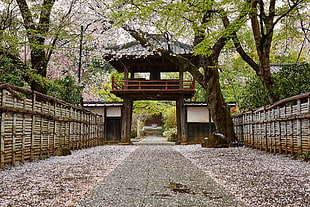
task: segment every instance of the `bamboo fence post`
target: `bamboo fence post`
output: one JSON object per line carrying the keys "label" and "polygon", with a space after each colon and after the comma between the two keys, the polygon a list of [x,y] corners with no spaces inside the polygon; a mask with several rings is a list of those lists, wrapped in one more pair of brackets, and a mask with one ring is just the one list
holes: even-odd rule
{"label": "bamboo fence post", "polygon": [[82,138],[81,140],[82,148],[84,148],[86,144],[85,130],[86,126],[85,127],[86,123],[86,117],[85,119],[86,115],[85,112],[82,112],[82,118],[83,122],[81,127],[82,131],[81,129],[81,136],[82,134],[81,138]]}
{"label": "bamboo fence post", "polygon": [[97,144],[97,140],[95,134],[95,125],[96,127],[95,122],[95,117],[92,113],[91,117],[92,115],[92,134],[93,146],[96,146]]}
{"label": "bamboo fence post", "polygon": [[[63,120],[61,121],[60,122],[60,129],[62,133],[60,133],[60,139],[63,141],[60,143],[61,147],[65,147],[66,145],[66,124]],[[60,107],[61,111],[61,116],[59,117],[63,117],[61,118],[65,117],[66,110],[65,112],[65,106],[62,106]]]}
{"label": "bamboo fence post", "polygon": [[80,112],[80,118],[82,122],[80,124],[80,132],[79,145],[80,149],[83,148],[84,144],[84,123],[85,125],[84,120],[84,112]]}
{"label": "bamboo fence post", "polygon": [[89,147],[90,145],[90,133],[91,123],[90,118],[91,120],[90,114],[87,114],[87,128],[86,129],[87,133],[86,138],[87,136],[87,145],[85,146]]}
{"label": "bamboo fence post", "polygon": [[81,132],[82,126],[81,128],[82,124],[82,119],[81,112],[79,111],[75,112],[77,113],[76,115],[78,120],[81,120],[79,121],[81,122],[77,123],[76,130],[76,145],[77,149],[80,149],[80,144],[82,135],[81,137]]}
{"label": "bamboo fence post", "polygon": [[[5,145],[4,147],[5,141],[4,142],[5,137],[5,118],[6,114],[3,110],[1,114],[1,115],[0,138],[0,168],[4,168],[4,167]],[[1,104],[3,108],[5,106],[6,98],[5,90],[3,88],[1,93],[2,99]]]}
{"label": "bamboo fence post", "polygon": [[83,112],[80,112],[79,114],[81,122],[80,123],[79,138],[79,148],[81,149],[83,145],[83,129],[84,125],[83,120],[84,122],[83,118],[84,114],[83,116]]}
{"label": "bamboo fence post", "polygon": [[[308,124],[309,128],[308,126],[308,132],[306,132],[306,136],[308,136],[308,144],[307,148],[309,151],[310,147],[310,118],[308,118]],[[308,114],[310,114],[310,98],[307,99],[308,109]]]}
{"label": "bamboo fence post", "polygon": [[[35,133],[34,135],[35,131],[35,116],[33,113],[32,118],[31,133],[31,140],[30,155],[30,161],[33,161],[34,155],[34,147]],[[32,112],[35,112],[36,100],[36,95],[34,92],[32,95]]]}
{"label": "bamboo fence post", "polygon": [[[282,153],[282,138],[281,127],[281,123],[283,122],[279,121],[278,122],[278,134],[279,132],[278,137],[278,146],[276,148],[278,149],[279,153]],[[277,108],[278,114],[277,118],[281,118],[281,108],[278,106]]]}
{"label": "bamboo fence post", "polygon": [[[68,122],[69,127],[68,132],[69,132],[68,139],[69,145],[69,149],[73,149],[72,136],[71,137],[72,129],[72,122],[70,122],[72,121]],[[69,119],[72,119],[72,107],[70,107],[69,114]]]}
{"label": "bamboo fence post", "polygon": [[90,145],[88,146],[93,146],[93,136],[92,132],[93,126],[93,122],[92,118],[93,118],[91,114],[89,114],[89,135]]}
{"label": "bamboo fence post", "polygon": [[[298,151],[296,152],[301,153],[302,151],[302,120],[299,118],[297,118],[297,147]],[[301,114],[301,99],[298,99],[297,102],[297,116]]]}
{"label": "bamboo fence post", "polygon": [[251,147],[254,148],[255,138],[255,130],[254,117],[253,112],[252,110],[250,114],[251,116]]}
{"label": "bamboo fence post", "polygon": [[270,117],[269,126],[269,136],[270,150],[268,151],[276,153],[274,152],[276,151],[275,148],[276,144],[275,135],[276,130],[275,129],[275,123],[274,119],[275,115],[274,109],[270,110],[272,111],[269,110],[269,119]]}
{"label": "bamboo fence post", "polygon": [[242,125],[240,125],[241,130],[239,131],[241,131],[240,135],[242,138],[243,139],[247,140],[247,116],[245,115],[243,116],[242,117]]}
{"label": "bamboo fence post", "polygon": [[263,130],[261,131],[264,131],[264,135],[265,141],[264,139],[265,143],[265,151],[268,152],[268,147],[269,149],[268,142],[268,123],[265,121],[267,121],[266,118],[267,120],[268,111],[266,111],[265,109],[263,110],[265,123],[261,124],[265,127],[261,129]]}
{"label": "bamboo fence post", "polygon": [[[75,131],[77,122],[72,122],[72,149],[76,149],[76,133]],[[76,111],[73,107],[72,112],[72,119],[73,119],[77,120],[76,115]]]}
{"label": "bamboo fence post", "polygon": [[[21,162],[24,163],[25,159],[25,150],[26,134],[26,116],[24,113],[22,116],[23,121],[22,119],[22,144],[21,148],[22,146],[21,155]],[[24,99],[23,102],[23,108],[25,108],[26,103],[26,99]]]}
{"label": "bamboo fence post", "polygon": [[[261,127],[262,129],[261,125],[263,124],[259,123],[258,125],[259,129],[258,127],[259,131],[258,129],[258,136],[260,137],[260,141],[259,145],[260,143],[260,148],[258,149],[262,150],[262,135],[261,130],[262,132]],[[258,112],[258,120],[261,120],[261,112]]]}
{"label": "bamboo fence post", "polygon": [[[51,149],[50,151],[51,141],[51,135],[50,137],[51,132],[50,125],[51,119],[47,119],[47,157],[51,156],[50,155]],[[47,110],[48,115],[51,115],[51,107],[52,109],[50,101],[47,102],[48,106],[48,112]]]}
{"label": "bamboo fence post", "polygon": [[[65,132],[66,144],[67,142],[66,147],[70,149],[70,130],[69,132],[70,128],[70,121],[65,121],[64,124],[65,122]],[[68,120],[69,120],[70,112],[69,108],[67,106],[65,109],[65,118]]]}
{"label": "bamboo fence post", "polygon": [[[293,120],[290,120],[290,134],[291,148],[290,146],[291,150],[291,155],[295,154],[294,153],[294,132],[293,125],[294,127]],[[290,116],[291,116],[293,115],[292,104],[290,107]]]}
{"label": "bamboo fence post", "polygon": [[[12,166],[15,166],[16,160],[16,124],[17,126],[16,121],[16,115],[17,115],[16,113],[12,113],[13,117],[12,130],[12,158],[11,162]],[[15,98],[13,98],[13,107],[16,108],[16,103],[17,99]]]}
{"label": "bamboo fence post", "polygon": [[100,145],[99,133],[98,132],[99,126],[97,120],[98,122],[98,118],[97,115],[94,115],[94,134],[96,145]]}
{"label": "bamboo fence post", "polygon": [[[43,118],[44,117],[40,116],[40,133],[39,131],[40,137],[40,152],[39,159],[43,159]],[[40,102],[41,106],[41,113],[42,113],[44,112],[43,107],[43,101]]]}
{"label": "bamboo fence post", "polygon": [[[52,134],[53,139],[52,142],[53,140],[52,147],[53,145],[53,149],[52,152],[54,156],[56,152],[56,147],[57,131],[57,123],[55,119],[53,121],[53,136]],[[57,114],[56,102],[53,102],[53,112],[55,118]]]}
{"label": "bamboo fence post", "polygon": [[[285,153],[288,154],[288,129],[287,131],[288,127],[288,122],[287,120],[283,123],[285,123]],[[287,118],[287,112],[288,114],[287,110],[287,106],[284,106],[284,110],[285,118]]]}

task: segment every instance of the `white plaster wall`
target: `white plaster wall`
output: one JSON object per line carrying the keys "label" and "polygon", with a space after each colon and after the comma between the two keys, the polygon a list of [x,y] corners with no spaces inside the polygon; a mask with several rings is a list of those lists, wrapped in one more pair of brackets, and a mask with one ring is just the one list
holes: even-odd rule
{"label": "white plaster wall", "polygon": [[121,117],[121,107],[108,107],[107,110],[107,117]]}
{"label": "white plaster wall", "polygon": [[99,114],[103,116],[104,116],[104,107],[86,107],[87,109],[97,114]]}
{"label": "white plaster wall", "polygon": [[[195,122],[208,123],[209,121],[209,111],[207,107],[187,107],[187,122]],[[212,118],[211,121],[212,123]]]}

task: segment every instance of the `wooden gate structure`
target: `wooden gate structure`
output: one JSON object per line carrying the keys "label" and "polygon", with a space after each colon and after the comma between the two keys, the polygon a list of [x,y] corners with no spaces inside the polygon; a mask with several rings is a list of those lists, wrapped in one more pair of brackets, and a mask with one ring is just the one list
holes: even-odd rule
{"label": "wooden gate structure", "polygon": [[[112,80],[112,93],[123,99],[122,121],[121,140],[122,143],[130,143],[130,138],[132,115],[133,100],[171,100],[176,101],[177,121],[177,135],[179,143],[187,143],[186,118],[184,100],[193,96],[195,92],[195,80],[184,80],[184,68],[179,67],[166,60],[159,55],[142,47],[139,42],[135,41],[126,44],[110,47],[108,52],[103,57],[119,72],[124,73],[124,80]],[[154,41],[154,44],[163,49],[169,49],[174,53],[182,56],[188,58],[192,57],[192,46],[175,41],[168,41],[161,37],[152,37]],[[173,72],[178,74],[179,78],[177,79],[165,79],[160,75],[165,72]],[[141,76],[141,74],[145,74],[146,76]]]}
{"label": "wooden gate structure", "polygon": [[303,153],[310,150],[310,93],[306,93],[286,99],[280,101],[272,105],[259,108],[252,111],[237,114],[233,116],[233,120],[236,134],[239,140],[244,141],[246,146],[275,153],[284,153],[288,154]]}
{"label": "wooden gate structure", "polygon": [[58,148],[80,149],[100,145],[105,141],[103,127],[104,123],[103,116],[91,112],[87,109],[68,104],[62,101],[45,95],[40,93],[7,84],[2,84],[0,88],[0,169],[7,165],[14,165],[18,163],[22,163],[28,160],[31,161],[35,159],[43,159],[55,154]]}

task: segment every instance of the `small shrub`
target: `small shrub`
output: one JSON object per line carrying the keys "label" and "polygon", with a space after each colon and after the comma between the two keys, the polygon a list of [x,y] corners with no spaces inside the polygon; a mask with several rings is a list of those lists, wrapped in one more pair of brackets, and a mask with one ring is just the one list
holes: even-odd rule
{"label": "small shrub", "polygon": [[173,142],[177,141],[177,129],[175,128],[171,128],[167,129],[167,130],[163,132],[164,137],[168,138],[167,139],[167,141],[169,141]]}
{"label": "small shrub", "polygon": [[297,160],[301,160],[307,162],[310,160],[310,150],[304,153],[297,153],[292,156],[292,159]]}

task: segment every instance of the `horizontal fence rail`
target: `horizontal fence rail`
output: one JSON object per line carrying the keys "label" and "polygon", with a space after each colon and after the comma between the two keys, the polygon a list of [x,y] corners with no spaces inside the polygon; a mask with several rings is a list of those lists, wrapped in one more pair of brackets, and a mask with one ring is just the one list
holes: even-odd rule
{"label": "horizontal fence rail", "polygon": [[68,104],[62,101],[45,95],[40,93],[3,83],[0,87],[0,154],[0,169],[8,165],[13,165],[27,161],[32,161],[36,159],[42,159],[56,154],[59,149],[67,148],[71,150],[76,149],[80,149],[99,145],[104,142],[104,121],[102,116],[91,112],[83,108]]}
{"label": "horizontal fence rail", "polygon": [[251,111],[233,115],[234,128],[238,139],[244,141],[245,145],[251,147],[258,149],[276,153],[283,153],[290,154],[303,153],[310,150],[310,93],[306,93],[280,101],[270,106],[267,106]]}

